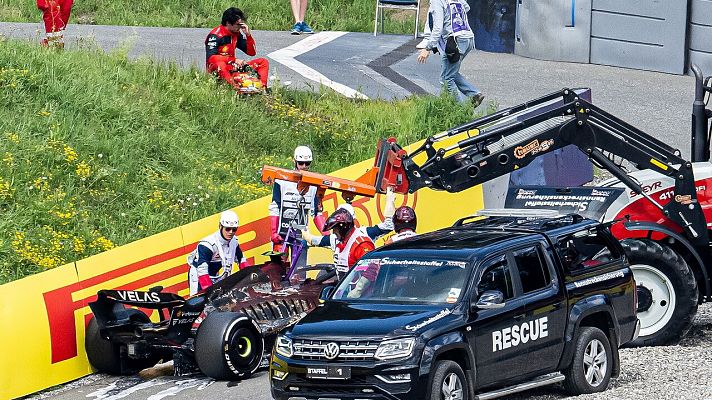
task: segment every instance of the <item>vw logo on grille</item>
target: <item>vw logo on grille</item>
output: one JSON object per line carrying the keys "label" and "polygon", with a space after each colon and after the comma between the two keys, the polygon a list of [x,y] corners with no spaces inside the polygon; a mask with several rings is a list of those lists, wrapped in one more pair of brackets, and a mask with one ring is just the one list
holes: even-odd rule
{"label": "vw logo on grille", "polygon": [[332,360],[336,358],[339,354],[339,346],[338,344],[334,342],[329,342],[324,348],[324,354],[327,359]]}

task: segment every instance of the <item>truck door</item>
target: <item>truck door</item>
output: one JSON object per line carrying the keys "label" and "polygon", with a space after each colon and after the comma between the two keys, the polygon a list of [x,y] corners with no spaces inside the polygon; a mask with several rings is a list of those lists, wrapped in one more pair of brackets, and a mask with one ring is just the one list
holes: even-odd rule
{"label": "truck door", "polygon": [[505,307],[498,309],[476,309],[470,315],[470,322],[471,334],[474,338],[474,348],[477,371],[477,386],[481,387],[491,383],[521,375],[526,356],[521,347],[511,346],[511,342],[507,341],[512,326],[519,323],[524,319],[525,311],[525,303],[521,298],[517,298],[512,278],[511,259],[505,254],[501,254],[483,261],[476,273],[476,290],[473,294],[473,301],[477,300],[478,296],[486,291],[497,290],[504,294]]}
{"label": "truck door", "polygon": [[550,253],[546,251],[547,245],[543,242],[513,251],[512,256],[516,265],[513,270],[515,286],[521,285],[521,297],[526,305],[526,314],[523,322],[519,329],[520,342],[524,342],[528,351],[527,374],[542,374],[556,370],[563,350],[567,313],[566,300],[561,282],[557,279],[557,272],[554,266]]}

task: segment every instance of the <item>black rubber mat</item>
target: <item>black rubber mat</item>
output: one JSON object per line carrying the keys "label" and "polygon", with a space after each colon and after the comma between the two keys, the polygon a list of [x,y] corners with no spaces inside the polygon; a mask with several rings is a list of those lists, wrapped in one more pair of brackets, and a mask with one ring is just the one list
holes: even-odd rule
{"label": "black rubber mat", "polygon": [[409,92],[413,94],[424,95],[429,93],[418,85],[393,70],[391,66],[404,59],[412,55],[416,45],[421,39],[413,39],[391,51],[368,63],[367,66]]}

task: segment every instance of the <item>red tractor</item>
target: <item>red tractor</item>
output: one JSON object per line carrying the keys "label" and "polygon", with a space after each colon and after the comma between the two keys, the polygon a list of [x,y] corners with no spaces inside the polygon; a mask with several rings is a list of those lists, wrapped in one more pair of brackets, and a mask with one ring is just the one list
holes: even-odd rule
{"label": "red tractor", "polygon": [[[378,172],[376,186],[380,193],[388,186],[394,186],[399,193],[413,192],[424,187],[451,192],[458,192],[524,167],[537,157],[572,144],[586,154],[592,163],[608,171],[615,177],[596,187],[576,188],[540,188],[550,194],[538,197],[531,190],[523,195],[532,197],[542,209],[600,201],[598,219],[611,225],[612,232],[623,244],[635,275],[637,290],[638,317],[641,321],[641,330],[637,345],[663,345],[676,342],[690,327],[699,303],[712,300],[712,253],[709,240],[712,221],[712,164],[709,160],[712,110],[707,107],[712,89],[712,77],[704,78],[699,68],[693,65],[696,83],[692,131],[692,161],[684,160],[679,151],[588,102],[580,97],[581,90],[565,89],[451,129],[425,140],[422,146],[408,154],[391,138],[380,143],[376,161]],[[466,137],[453,146],[436,148],[436,142],[462,134]],[[416,165],[414,158],[425,155],[425,161]]]}

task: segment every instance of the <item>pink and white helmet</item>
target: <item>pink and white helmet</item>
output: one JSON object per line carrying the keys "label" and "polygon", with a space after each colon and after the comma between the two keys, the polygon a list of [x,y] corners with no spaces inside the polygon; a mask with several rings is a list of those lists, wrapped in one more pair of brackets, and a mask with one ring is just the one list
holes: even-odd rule
{"label": "pink and white helmet", "polygon": [[309,162],[313,161],[313,157],[312,152],[310,148],[302,145],[295,148],[294,153],[294,161],[297,162],[301,161],[302,162]]}
{"label": "pink and white helmet", "polygon": [[224,227],[231,228],[237,228],[239,225],[239,219],[237,215],[234,211],[230,210],[226,210],[221,213],[220,218],[220,225]]}

